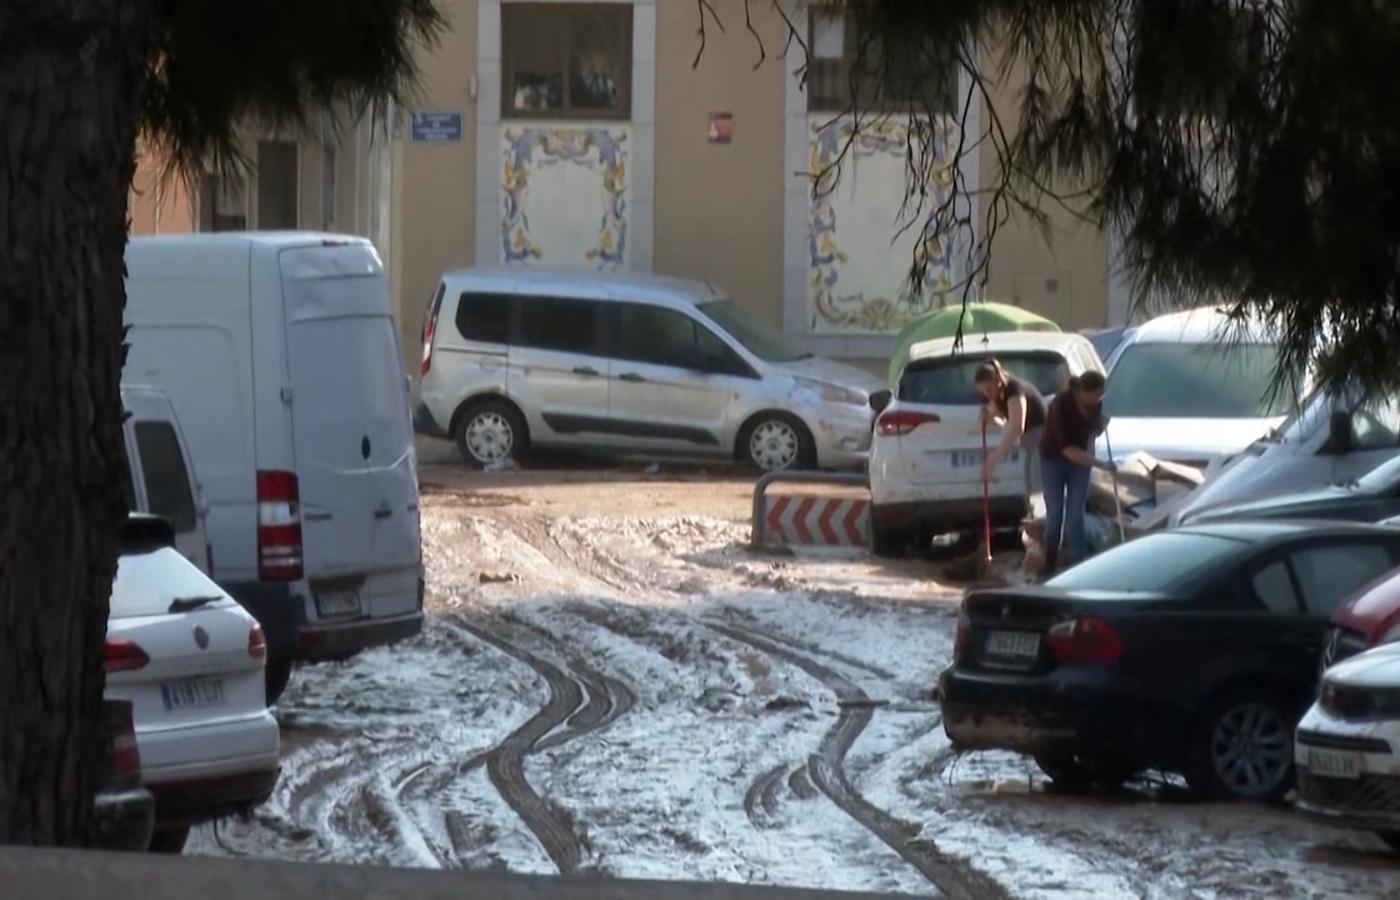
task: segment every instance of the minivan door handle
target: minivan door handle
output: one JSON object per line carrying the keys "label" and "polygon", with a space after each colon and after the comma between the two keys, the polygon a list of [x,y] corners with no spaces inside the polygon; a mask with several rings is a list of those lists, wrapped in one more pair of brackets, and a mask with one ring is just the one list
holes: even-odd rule
{"label": "minivan door handle", "polygon": [[646,381],[646,378],[639,374],[635,373],[624,373],[618,377],[621,381],[633,383],[641,383]]}
{"label": "minivan door handle", "polygon": [[578,375],[588,377],[597,377],[600,373],[591,367],[585,366],[572,368],[572,373]]}

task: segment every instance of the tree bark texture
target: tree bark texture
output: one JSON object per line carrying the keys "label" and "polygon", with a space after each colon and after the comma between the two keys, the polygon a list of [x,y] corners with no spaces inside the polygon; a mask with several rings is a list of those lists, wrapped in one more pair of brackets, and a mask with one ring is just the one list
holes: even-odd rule
{"label": "tree bark texture", "polygon": [[101,650],[125,504],[119,385],[122,360],[123,255],[140,95],[147,66],[155,0],[0,0],[0,493],[0,843],[78,844],[86,837],[99,760],[98,726],[104,679]]}

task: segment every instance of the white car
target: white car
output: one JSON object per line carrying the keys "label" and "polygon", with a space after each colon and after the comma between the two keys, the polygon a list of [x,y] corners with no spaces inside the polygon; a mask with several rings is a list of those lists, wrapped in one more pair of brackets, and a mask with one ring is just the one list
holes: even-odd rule
{"label": "white car", "polygon": [[131,517],[123,534],[123,548],[112,590],[105,652],[106,698],[131,702],[144,782],[156,798],[156,830],[152,850],[179,852],[192,825],[248,809],[266,800],[275,786],[279,770],[279,731],[265,703],[264,674],[266,643],[257,621],[182,556],[173,546],[173,528],[163,519]]}
{"label": "white car", "polygon": [[1400,852],[1400,643],[1388,643],[1342,661],[1325,672],[1318,700],[1300,722],[1296,736],[1295,760],[1298,774],[1298,807],[1310,815],[1339,826],[1374,831],[1393,848]]}
{"label": "white car", "polygon": [[[1104,368],[1090,341],[1078,333],[1006,332],[965,339],[962,349],[955,355],[951,337],[914,344],[899,381],[896,395],[877,419],[869,469],[871,487],[873,536],[876,553],[899,556],[913,541],[943,534],[978,534],[983,522],[981,399],[974,386],[976,368],[988,358],[995,358],[1012,374],[1033,383],[1047,399],[1064,388],[1070,377]],[[1023,463],[1019,450],[997,467],[989,486],[992,523],[996,530],[1017,529],[1027,512]],[[993,427],[986,432],[989,449],[1000,442],[1001,429]]]}
{"label": "white car", "polygon": [[478,469],[521,458],[532,447],[737,459],[760,470],[857,467],[866,461],[873,417],[869,396],[884,389],[882,380],[865,371],[806,353],[789,343],[708,282],[630,274],[590,274],[514,268],[446,272],[430,304],[425,325],[421,388],[414,422],[422,435],[455,440],[465,462]]}
{"label": "white car", "polygon": [[1205,468],[1215,460],[1233,456],[1283,422],[1285,414],[1298,400],[1289,389],[1271,393],[1270,386],[1280,353],[1273,331],[1259,324],[1237,328],[1224,313],[1206,307],[1158,317],[1134,329],[1119,345],[1108,362],[1108,387],[1103,407],[1111,422],[1097,445],[1097,455],[1120,462],[1141,451],[1157,459]]}

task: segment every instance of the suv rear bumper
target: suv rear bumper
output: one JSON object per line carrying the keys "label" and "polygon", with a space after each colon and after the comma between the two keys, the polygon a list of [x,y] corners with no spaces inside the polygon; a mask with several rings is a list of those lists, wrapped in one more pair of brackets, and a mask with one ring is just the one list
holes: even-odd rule
{"label": "suv rear bumper", "polygon": [[[872,505],[873,520],[879,527],[887,529],[926,528],[936,533],[981,529],[983,525],[984,505],[981,496],[974,498],[956,498]],[[1019,528],[1030,510],[1026,498],[1019,496],[1004,496],[990,498],[989,507],[993,527],[999,529]]]}
{"label": "suv rear bumper", "polygon": [[275,767],[271,769],[212,778],[173,782],[149,786],[155,800],[156,821],[159,827],[168,828],[188,826],[244,812],[258,806],[269,798],[275,787],[280,774],[280,768]]}
{"label": "suv rear bumper", "polygon": [[416,433],[423,436],[441,439],[450,439],[451,435],[437,420],[426,403],[421,402],[416,405],[413,415],[413,426]]}
{"label": "suv rear bumper", "polygon": [[400,617],[365,619],[342,623],[306,625],[300,628],[297,638],[297,659],[309,661],[344,659],[364,649],[390,644],[419,635],[422,631],[423,615],[420,610]]}
{"label": "suv rear bumper", "polygon": [[156,815],[156,802],[151,792],[144,788],[102,790],[95,797],[92,844],[100,850],[143,852],[148,849],[153,835]]}

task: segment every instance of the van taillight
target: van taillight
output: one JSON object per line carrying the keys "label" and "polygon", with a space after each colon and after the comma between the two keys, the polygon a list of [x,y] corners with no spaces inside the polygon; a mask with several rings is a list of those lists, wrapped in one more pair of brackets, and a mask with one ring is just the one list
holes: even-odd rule
{"label": "van taillight", "polygon": [[265,581],[297,581],[303,576],[303,545],[299,503],[299,490],[297,477],[294,473],[275,471],[258,471],[257,476],[259,578]]}
{"label": "van taillight", "polygon": [[898,410],[882,413],[876,423],[876,431],[879,436],[900,436],[907,435],[921,425],[941,422],[939,415]]}
{"label": "van taillight", "polygon": [[1082,616],[1059,623],[1048,630],[1047,643],[1053,657],[1062,662],[1097,663],[1111,663],[1119,660],[1122,648],[1121,638],[1108,622],[1092,616]]}
{"label": "van taillight", "polygon": [[134,671],[144,668],[150,661],[148,654],[137,644],[129,640],[108,638],[105,642],[104,649],[104,668],[108,673],[117,672]]}

